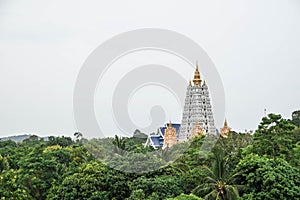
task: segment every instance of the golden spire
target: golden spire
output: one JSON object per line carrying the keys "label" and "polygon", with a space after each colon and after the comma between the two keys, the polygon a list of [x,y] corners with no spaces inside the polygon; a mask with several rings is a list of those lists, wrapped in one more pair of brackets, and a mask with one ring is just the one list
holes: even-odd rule
{"label": "golden spire", "polygon": [[194,78],[193,81],[194,85],[200,85],[201,83],[200,74],[198,68],[198,62],[196,65],[196,70],[194,74]]}
{"label": "golden spire", "polygon": [[230,133],[232,129],[228,126],[226,118],[225,119],[224,123],[223,128],[220,129],[220,136],[226,138],[227,138],[229,133]]}
{"label": "golden spire", "polygon": [[172,127],[172,124],[170,119],[169,126],[167,127]]}
{"label": "golden spire", "polygon": [[225,117],[224,126],[224,127],[228,127],[227,119]]}
{"label": "golden spire", "polygon": [[203,86],[206,86],[206,81],[204,79]]}

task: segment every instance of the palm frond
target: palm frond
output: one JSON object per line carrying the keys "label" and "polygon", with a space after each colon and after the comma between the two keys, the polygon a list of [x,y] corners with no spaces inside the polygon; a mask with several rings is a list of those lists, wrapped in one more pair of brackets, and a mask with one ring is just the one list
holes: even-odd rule
{"label": "palm frond", "polygon": [[225,187],[226,191],[226,198],[232,200],[234,200],[238,198],[239,197],[239,193],[237,188],[236,187],[231,185],[228,185]]}
{"label": "palm frond", "polygon": [[204,199],[208,200],[211,199],[215,198],[218,199],[219,197],[219,193],[215,190],[212,191],[206,195],[205,194]]}

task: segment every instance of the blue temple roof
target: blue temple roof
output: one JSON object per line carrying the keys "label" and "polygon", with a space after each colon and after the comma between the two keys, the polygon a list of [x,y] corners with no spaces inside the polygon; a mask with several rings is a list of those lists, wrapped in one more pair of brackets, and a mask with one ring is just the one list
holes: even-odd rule
{"label": "blue temple roof", "polygon": [[153,136],[150,136],[150,138],[155,147],[162,147],[163,145],[163,141],[164,141],[162,136],[155,135],[151,135]]}
{"label": "blue temple roof", "polygon": [[164,134],[166,127],[160,127],[160,131],[163,136],[164,136]]}
{"label": "blue temple roof", "polygon": [[[169,125],[169,123],[166,123],[164,127],[160,127],[159,129],[159,133],[155,135],[151,135],[147,138],[152,141],[151,142],[154,147],[154,148],[163,147],[164,139],[164,134],[166,129]],[[176,130],[176,135],[178,139],[179,136],[180,128],[180,124],[173,124],[172,122],[172,128],[173,126]]]}

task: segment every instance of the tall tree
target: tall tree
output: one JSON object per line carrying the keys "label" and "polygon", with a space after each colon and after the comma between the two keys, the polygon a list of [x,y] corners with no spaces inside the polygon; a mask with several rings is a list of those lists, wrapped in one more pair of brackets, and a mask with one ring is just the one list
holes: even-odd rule
{"label": "tall tree", "polygon": [[292,114],[292,123],[298,127],[300,127],[300,110],[296,110],[298,111],[294,111]]}
{"label": "tall tree", "polygon": [[259,200],[263,199],[268,200],[278,199],[283,200],[300,199],[300,173],[299,169],[295,168],[290,165],[284,160],[280,158],[273,159],[266,156],[260,156],[256,154],[248,154],[240,161],[235,170],[240,173],[236,178],[239,183],[245,185],[244,189],[241,194],[243,199]]}
{"label": "tall tree", "polygon": [[114,152],[120,155],[124,155],[128,152],[124,149],[126,149],[126,139],[122,137],[120,137],[116,135],[115,136],[115,137],[112,143],[115,145],[114,148]]}
{"label": "tall tree", "polygon": [[264,117],[254,135],[254,138],[252,152],[261,155],[267,155],[273,158],[277,157],[281,157],[287,160],[291,157],[291,152],[290,150],[294,147],[293,136],[296,127],[289,121],[281,117],[281,115],[269,114],[268,117]]}
{"label": "tall tree", "polygon": [[77,141],[79,141],[83,136],[84,135],[80,132],[75,132],[74,135]]}
{"label": "tall tree", "polygon": [[206,199],[210,200],[210,199],[233,200],[238,198],[239,196],[238,188],[239,186],[235,184],[234,183],[234,178],[237,174],[233,175],[231,174],[226,171],[227,160],[224,157],[223,151],[217,150],[213,151],[214,156],[214,160],[213,164],[211,168],[205,167],[204,168],[206,169],[207,173],[206,177],[204,179],[204,183],[196,187],[193,191],[193,193]]}

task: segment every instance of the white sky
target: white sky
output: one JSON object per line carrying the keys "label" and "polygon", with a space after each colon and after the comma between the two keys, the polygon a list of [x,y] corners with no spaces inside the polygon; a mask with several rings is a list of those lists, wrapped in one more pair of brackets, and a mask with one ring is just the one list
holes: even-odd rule
{"label": "white sky", "polygon": [[[153,0],[149,1],[131,0],[90,1],[58,0],[47,1],[35,0],[0,0],[0,136],[4,136],[25,133],[34,133],[40,135],[72,135],[76,131],[76,127],[73,116],[73,92],[75,81],[82,64],[91,52],[104,41],[117,34],[139,28],[162,28],[176,31],[189,37],[202,46],[215,63],[223,82],[226,98],[226,115],[230,126],[239,131],[255,129],[264,113],[264,107],[269,112],[281,113],[285,117],[290,117],[292,111],[300,108],[300,82],[299,78],[300,70],[300,0],[294,0],[211,0],[207,1],[195,0],[186,1],[164,0]],[[132,118],[137,124],[146,125],[149,120],[145,114],[136,109],[134,105],[144,106],[139,101],[142,95],[137,93],[130,103],[133,109],[129,108]],[[173,110],[167,107],[167,118],[180,122],[178,109]],[[113,130],[106,135],[116,134],[113,125],[108,123],[106,130]],[[176,107],[175,100],[169,103],[162,100],[161,105]],[[98,116],[101,111],[101,105],[96,105],[96,112]],[[156,88],[158,96],[163,96],[164,92],[160,89]],[[147,88],[148,93],[155,94],[155,88]],[[128,58],[125,62],[130,63],[135,59]],[[147,109],[152,102],[144,102]],[[171,63],[181,63],[174,58]],[[159,103],[157,98],[148,99]],[[145,64],[150,63],[146,59]]]}

